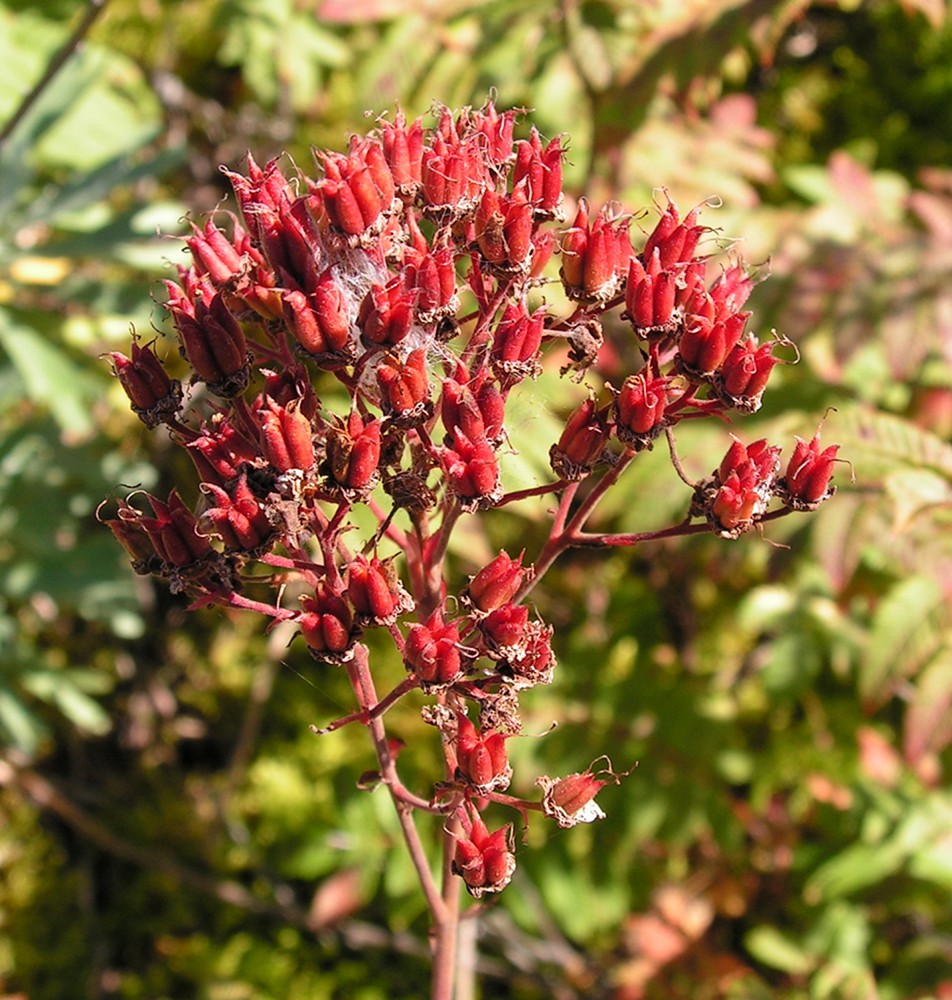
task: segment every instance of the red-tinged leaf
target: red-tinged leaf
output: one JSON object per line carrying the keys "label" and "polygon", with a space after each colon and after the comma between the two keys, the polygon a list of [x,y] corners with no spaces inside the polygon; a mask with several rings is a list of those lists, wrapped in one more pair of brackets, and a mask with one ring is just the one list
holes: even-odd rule
{"label": "red-tinged leaf", "polygon": [[829,180],[837,196],[860,217],[874,217],[879,214],[877,193],[873,185],[871,171],[845,152],[839,149],[831,155],[828,164]]}
{"label": "red-tinged leaf", "polygon": [[894,787],[898,781],[902,770],[902,760],[893,745],[875,729],[867,726],[860,729],[857,733],[860,769],[872,780],[885,787]]}
{"label": "red-tinged leaf", "polygon": [[848,585],[861,561],[864,549],[881,525],[881,520],[862,495],[856,494],[841,494],[836,497],[836,503],[824,505],[816,515],[813,530],[813,549],[815,556],[827,573],[835,591],[841,591]]}
{"label": "red-tinged leaf", "polygon": [[432,5],[422,0],[324,0],[318,6],[316,14],[322,22],[340,24],[354,24],[394,19],[405,15],[430,13],[429,9]]}
{"label": "red-tinged leaf", "polygon": [[857,479],[860,484],[879,485],[884,477],[896,469],[913,467],[928,469],[945,477],[952,477],[952,447],[938,436],[894,415],[857,407],[844,410],[837,415],[835,425],[836,439],[857,470]]}
{"label": "red-tinged leaf", "polygon": [[360,890],[361,874],[358,869],[348,868],[335,873],[322,881],[313,896],[307,919],[308,928],[313,932],[334,924],[351,914],[361,906],[363,901]]}
{"label": "red-tinged leaf", "polygon": [[913,696],[904,720],[904,754],[909,764],[915,764],[924,754],[941,752],[952,740],[952,648],[947,644],[925,668],[919,676]]}
{"label": "red-tinged leaf", "polygon": [[659,887],[653,897],[656,910],[668,924],[682,932],[686,938],[692,941],[700,939],[712,922],[714,915],[713,909],[708,899],[689,890],[685,886],[671,883]]}
{"label": "red-tinged leaf", "polygon": [[630,917],[625,934],[626,946],[633,952],[637,954],[656,971],[682,954],[689,943],[678,930],[672,927],[654,912]]}
{"label": "red-tinged leaf", "polygon": [[942,27],[946,18],[947,7],[943,0],[901,0],[901,5],[908,14],[920,13],[927,19],[933,28],[938,29]]}

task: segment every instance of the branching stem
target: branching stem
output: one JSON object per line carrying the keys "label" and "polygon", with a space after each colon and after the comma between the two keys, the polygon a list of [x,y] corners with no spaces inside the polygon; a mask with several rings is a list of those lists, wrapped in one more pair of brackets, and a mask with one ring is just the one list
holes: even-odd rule
{"label": "branching stem", "polygon": [[[404,787],[398,776],[395,761],[382,719],[379,715],[367,720],[377,758],[382,781],[387,787],[393,799],[402,833],[428,905],[438,927],[448,918],[444,900],[434,880],[413,816],[413,808],[433,810],[428,802],[413,795]],[[368,712],[378,701],[369,665],[369,651],[363,643],[357,643],[353,657],[347,664],[348,673],[362,710]]]}

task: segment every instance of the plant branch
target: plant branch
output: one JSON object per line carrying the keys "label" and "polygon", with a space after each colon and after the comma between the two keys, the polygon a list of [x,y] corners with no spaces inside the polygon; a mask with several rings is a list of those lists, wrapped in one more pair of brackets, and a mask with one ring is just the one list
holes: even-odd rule
{"label": "plant branch", "polygon": [[664,538],[684,536],[703,533],[710,533],[711,529],[710,525],[705,522],[690,524],[690,517],[676,525],[663,529],[638,533],[614,534],[578,533],[571,544],[575,547],[620,546],[632,546],[644,541],[658,540]]}
{"label": "plant branch", "polygon": [[354,722],[359,722],[366,725],[373,719],[381,717],[388,709],[407,693],[418,686],[418,681],[414,675],[406,678],[372,707],[366,709],[362,708],[358,711],[338,719],[324,727],[311,727],[311,731],[318,735],[326,735]]}
{"label": "plant branch", "polygon": [[64,44],[51,58],[43,74],[31,90],[24,98],[0,132],[0,146],[1,148],[32,107],[73,54],[80,46],[96,20],[103,12],[108,0],[88,0],[86,7],[73,32]]}
{"label": "plant branch", "polygon": [[298,612],[282,608],[245,597],[232,591],[227,594],[220,603],[243,610],[248,610],[263,614],[279,621],[284,621],[296,617]]}
{"label": "plant branch", "polygon": [[495,508],[536,496],[540,496],[559,491],[565,488],[566,483],[563,479],[552,483],[511,492],[503,495],[499,502],[495,504]]}
{"label": "plant branch", "polygon": [[615,463],[601,478],[576,511],[569,517],[571,504],[580,483],[571,483],[563,495],[547,541],[534,563],[534,574],[527,579],[513,601],[521,601],[541,579],[562,552],[576,544],[575,540],[584,524],[608,489],[615,483],[636,454],[629,449],[622,454]]}
{"label": "plant branch", "polygon": [[457,941],[459,929],[460,905],[460,882],[452,871],[457,839],[463,831],[455,813],[447,822],[443,831],[443,859],[441,899],[444,913],[435,922],[433,937],[433,971],[431,1000],[453,1000],[456,975]]}
{"label": "plant branch", "polygon": [[443,561],[454,526],[462,512],[459,502],[454,498],[444,510],[443,517],[438,530],[425,541],[422,546],[423,578],[424,590],[421,613],[427,617],[442,600],[443,574]]}
{"label": "plant branch", "polygon": [[[437,926],[445,917],[445,904],[434,880],[412,813],[412,807],[433,811],[429,803],[412,795],[402,784],[396,770],[396,764],[382,719],[378,716],[368,720],[368,726],[377,756],[381,777],[393,799],[403,835],[426,900]],[[347,663],[347,669],[361,708],[367,711],[378,702],[369,665],[369,651],[362,642],[355,646],[354,657]]]}

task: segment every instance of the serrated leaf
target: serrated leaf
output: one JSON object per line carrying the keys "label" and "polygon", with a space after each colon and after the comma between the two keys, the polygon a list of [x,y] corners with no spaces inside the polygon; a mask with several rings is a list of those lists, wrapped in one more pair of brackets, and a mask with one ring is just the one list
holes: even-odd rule
{"label": "serrated leaf", "polygon": [[825,504],[816,514],[813,522],[811,546],[816,558],[826,571],[835,591],[841,591],[852,577],[862,558],[863,549],[870,541],[874,541],[874,527],[878,522],[866,499],[858,494],[844,494],[836,496],[836,502]]}
{"label": "serrated leaf", "polygon": [[898,532],[904,531],[917,516],[927,511],[952,505],[952,484],[947,478],[927,469],[900,469],[887,474],[884,484],[885,493],[894,501],[894,530]]}
{"label": "serrated leaf", "polygon": [[344,39],[324,28],[312,14],[299,14],[292,20],[292,25],[295,30],[300,27],[305,29],[302,44],[305,50],[318,62],[329,67],[338,68],[346,66],[352,60],[353,50]]}
{"label": "serrated leaf", "polygon": [[841,446],[840,455],[853,463],[858,483],[879,483],[890,471],[912,467],[931,470],[952,480],[952,446],[936,435],[897,416],[856,407],[840,413],[836,422],[838,442]]}
{"label": "serrated leaf", "polygon": [[897,681],[915,674],[942,645],[947,617],[942,590],[935,581],[923,576],[916,576],[900,582],[881,600],[874,614],[868,649],[860,667],[859,690],[864,700],[874,706],[889,697]]}
{"label": "serrated leaf", "polygon": [[[420,77],[440,51],[436,33],[427,31],[427,22],[424,18],[406,17],[395,21],[383,30],[382,38],[358,62],[355,81],[358,90],[354,100],[364,107],[372,107],[381,100],[394,100],[400,97],[412,107]],[[421,111],[426,106],[424,96]]]}
{"label": "serrated leaf", "polygon": [[904,751],[906,759],[913,764],[928,752],[939,753],[952,741],[952,635],[947,633],[945,642],[939,652],[922,671],[917,679],[914,692],[904,719]]}
{"label": "serrated leaf", "polygon": [[226,26],[225,38],[219,53],[220,60],[227,65],[239,66],[248,84],[262,103],[273,105],[286,90],[293,106],[297,111],[306,109],[320,92],[322,67],[340,68],[348,64],[354,55],[351,48],[323,25],[317,15],[306,10],[298,12],[288,0],[239,0],[223,6],[220,19]]}

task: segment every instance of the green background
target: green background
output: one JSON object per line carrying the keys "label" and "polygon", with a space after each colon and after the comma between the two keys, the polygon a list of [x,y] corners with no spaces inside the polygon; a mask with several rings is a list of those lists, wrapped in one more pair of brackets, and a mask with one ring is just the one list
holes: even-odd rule
{"label": "green background", "polygon": [[[952,589],[952,29],[943,0],[614,2],[375,0],[111,0],[84,44],[0,148],[0,991],[25,998],[389,999],[427,995],[426,914],[385,795],[355,789],[372,749],[355,726],[319,740],[307,729],[350,710],[346,679],[250,617],[194,612],[151,579],[135,578],[94,512],[102,499],[141,486],[163,495],[192,474],[162,433],[143,433],[99,355],[166,323],[152,299],[182,251],[173,236],[223,203],[229,191],[218,165],[236,166],[249,148],[260,163],[283,151],[307,170],[313,145],[341,149],[374,111],[426,112],[434,102],[528,107],[542,134],[570,136],[565,187],[597,204],[612,200],[642,211],[666,188],[682,207],[719,197],[705,217],[771,278],[754,291],[752,328],[763,337],[774,327],[797,343],[801,363],[776,369],[763,410],[737,428],[744,439],[822,435],[842,445],[836,497],[815,515],[788,518],[736,543],[705,537],[565,557],[533,597],[556,630],[557,681],[525,698],[526,731],[548,736],[510,741],[518,794],[532,795],[535,775],[575,772],[605,751],[632,776],[599,796],[608,819],[564,832],[538,821],[528,831],[513,886],[479,918],[479,997],[490,998],[903,998],[952,996]],[[0,2],[0,128],[83,14],[80,2]],[[680,519],[688,502],[660,449],[640,457],[598,511],[604,530],[641,531]],[[579,389],[547,372],[510,418],[518,456],[508,473],[531,482]],[[487,517],[459,542],[477,551],[542,544],[544,505]],[[389,717],[410,787],[426,787],[436,749],[412,699]],[[688,471],[705,475],[726,449],[728,427],[696,425],[678,439]],[[375,663],[395,683],[403,670],[381,643]]]}

